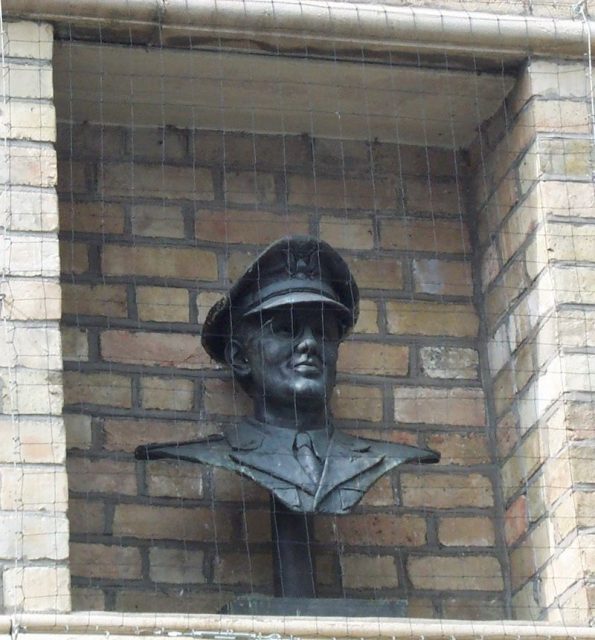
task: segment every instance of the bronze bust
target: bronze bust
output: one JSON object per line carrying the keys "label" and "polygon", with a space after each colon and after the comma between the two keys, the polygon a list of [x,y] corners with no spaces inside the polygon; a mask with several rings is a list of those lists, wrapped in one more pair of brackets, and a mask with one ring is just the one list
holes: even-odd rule
{"label": "bronze bust", "polygon": [[429,463],[439,461],[439,455],[432,451],[409,446],[355,437],[340,432],[334,428],[329,405],[335,381],[339,345],[355,324],[358,314],[359,291],[351,273],[342,257],[328,244],[310,237],[288,237],[271,244],[232,286],[227,296],[211,308],[203,327],[202,345],[214,360],[227,364],[238,382],[253,400],[254,416],[205,439],[191,442],[140,446],[135,452],[138,459],[168,458],[223,467],[250,478],[270,491],[275,498],[293,512],[346,514],[357,504],[376,480],[395,467],[407,462]]}

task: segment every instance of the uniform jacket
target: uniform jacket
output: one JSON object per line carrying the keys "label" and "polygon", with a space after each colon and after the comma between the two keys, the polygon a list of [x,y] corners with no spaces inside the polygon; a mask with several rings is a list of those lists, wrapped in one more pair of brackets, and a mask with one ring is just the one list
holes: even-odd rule
{"label": "uniform jacket", "polygon": [[280,501],[295,512],[340,514],[349,512],[362,498],[368,489],[385,473],[406,462],[430,463],[439,461],[439,455],[432,451],[404,445],[354,437],[334,430],[330,436],[326,430],[309,431],[315,452],[322,464],[322,474],[317,486],[308,477],[294,455],[293,448],[295,431],[260,423],[254,420],[246,420],[236,425],[228,427],[222,433],[198,441],[140,446],[135,453],[138,459],[157,459],[168,458],[222,467],[248,477],[267,489]]}

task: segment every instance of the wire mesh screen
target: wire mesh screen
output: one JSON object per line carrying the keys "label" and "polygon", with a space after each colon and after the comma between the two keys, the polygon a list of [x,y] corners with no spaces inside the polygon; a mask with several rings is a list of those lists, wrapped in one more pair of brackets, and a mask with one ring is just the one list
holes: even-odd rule
{"label": "wire mesh screen", "polygon": [[[206,42],[173,36],[147,44],[125,30],[77,29],[63,22],[56,31],[53,59],[62,309],[61,330],[68,481],[69,561],[73,610],[216,613],[245,597],[278,597],[275,504],[246,461],[227,468],[198,459],[138,459],[137,447],[148,444],[218,443],[246,423],[282,427],[273,387],[264,382],[259,402],[254,400],[255,376],[246,381],[230,341],[243,333],[244,298],[232,297],[227,312],[238,333],[224,334],[220,362],[200,345],[209,312],[271,243],[288,236],[307,236],[328,244],[340,254],[359,289],[359,317],[353,328],[337,323],[337,310],[328,303],[284,302],[284,325],[275,306],[255,314],[260,345],[256,358],[266,376],[278,382],[289,359],[311,335],[318,373],[336,367],[336,384],[326,383],[318,414],[291,389],[294,414],[316,415],[312,427],[367,443],[369,439],[439,452],[438,465],[402,464],[382,476],[340,512],[311,514],[305,553],[316,599],[393,603],[404,617],[588,621],[592,522],[592,256],[593,252],[592,91],[587,63],[530,58],[521,63],[459,55],[401,54],[327,46],[322,51],[297,44],[290,51],[220,40]],[[265,352],[267,331],[292,343],[289,357]],[[311,262],[320,274],[326,258],[318,252]],[[322,471],[329,463],[313,444]]]}

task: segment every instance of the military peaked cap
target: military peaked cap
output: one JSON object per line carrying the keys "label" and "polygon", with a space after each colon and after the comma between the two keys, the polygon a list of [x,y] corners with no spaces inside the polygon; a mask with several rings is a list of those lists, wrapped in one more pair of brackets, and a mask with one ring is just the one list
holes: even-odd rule
{"label": "military peaked cap", "polygon": [[307,304],[323,305],[336,313],[342,326],[343,336],[356,324],[359,310],[359,293],[357,285],[344,259],[327,243],[308,236],[294,236],[280,239],[266,248],[231,287],[227,295],[216,303],[210,310],[204,323],[201,340],[204,348],[213,359],[224,363],[226,345],[232,332],[233,322],[241,318],[279,307]]}

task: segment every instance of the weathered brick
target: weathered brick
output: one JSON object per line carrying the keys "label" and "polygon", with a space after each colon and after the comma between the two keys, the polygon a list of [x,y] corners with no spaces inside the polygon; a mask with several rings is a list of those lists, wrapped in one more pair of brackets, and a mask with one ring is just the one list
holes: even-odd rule
{"label": "weathered brick", "polygon": [[105,611],[106,609],[104,592],[99,588],[86,588],[73,585],[71,588],[72,610],[75,611]]}
{"label": "weathered brick", "polygon": [[270,493],[265,489],[253,481],[249,479],[222,468],[212,468],[211,483],[215,500],[219,501],[246,502],[256,501],[268,503]]}
{"label": "weathered brick", "polygon": [[483,390],[475,388],[446,388],[402,387],[394,389],[395,409],[394,417],[396,421],[408,423],[420,423],[472,426],[485,426],[485,414]]}
{"label": "weathered brick", "polygon": [[417,212],[429,212],[433,214],[443,214],[460,216],[464,214],[464,202],[458,182],[454,180],[446,182],[428,178],[416,179],[409,178],[406,182],[406,200],[408,213]]}
{"label": "weathered brick", "polygon": [[167,199],[212,200],[214,195],[211,173],[208,169],[196,169],[192,167],[183,167],[164,164],[154,164],[110,163],[104,165],[99,177],[98,190],[103,194],[132,197],[137,196]]}
{"label": "weathered brick", "polygon": [[343,384],[339,384],[335,389],[333,400],[333,413],[337,418],[342,419],[370,421],[377,422],[381,420],[383,415],[382,404],[382,392],[380,388],[369,386],[361,386]]}
{"label": "weathered brick", "polygon": [[157,409],[183,411],[192,409],[194,398],[194,386],[192,381],[177,377],[170,377],[164,378],[144,376],[141,379],[141,402],[143,407],[149,409]]}
{"label": "weathered brick", "polygon": [[343,587],[349,589],[364,589],[368,588],[375,589],[383,587],[394,588],[398,586],[398,576],[394,558],[390,556],[383,556],[379,555],[369,556],[361,554],[349,554],[343,556],[341,562],[342,579]]}
{"label": "weathered brick", "polygon": [[151,205],[145,204],[131,206],[131,226],[133,235],[151,237],[182,238],[185,236],[183,214],[180,206],[168,206],[164,203],[157,205]]}
{"label": "weathered brick", "polygon": [[380,223],[380,246],[385,249],[394,249],[408,251],[422,251],[438,253],[461,253],[466,254],[470,252],[470,244],[467,227],[464,223],[458,221],[440,220],[430,220],[411,218],[401,218],[399,219],[383,219]]}
{"label": "weathered brick", "polygon": [[320,222],[319,231],[320,239],[325,241],[335,248],[339,249],[343,248],[352,249],[372,249],[374,246],[374,236],[372,219],[366,218],[354,218],[350,216],[349,218],[336,218],[326,217]]}
{"label": "weathered brick", "polygon": [[357,283],[360,288],[383,289],[397,290],[402,289],[403,285],[402,265],[400,260],[370,257],[364,259],[356,257],[346,257],[347,261]]}
{"label": "weathered brick", "polygon": [[469,546],[492,547],[495,543],[495,535],[494,526],[491,519],[486,517],[448,517],[446,518],[441,518],[438,524],[438,538],[440,543],[446,546]]}
{"label": "weathered brick", "polygon": [[138,286],[136,289],[136,300],[139,319],[148,321],[167,322],[189,322],[189,295],[186,289],[168,287],[144,286]]}
{"label": "weathered brick", "polygon": [[95,315],[113,317],[127,317],[127,294],[125,285],[109,285],[101,284],[93,285],[66,283],[62,283],[63,309],[64,314],[81,315]]}
{"label": "weathered brick", "polygon": [[246,394],[240,389],[238,385],[234,385],[231,380],[208,379],[204,381],[204,407],[207,414],[217,414],[237,416],[250,415],[252,411],[252,403]]}
{"label": "weathered brick", "polygon": [[185,132],[169,128],[151,128],[137,127],[128,130],[127,145],[130,153],[136,158],[144,158],[155,161],[182,160],[187,156],[187,137]]}
{"label": "weathered brick", "polygon": [[[64,386],[60,370],[49,370],[45,367],[41,369],[26,369],[21,367],[11,370],[0,368],[0,404],[4,413],[9,415],[13,412],[18,414],[47,415],[57,416],[62,414]],[[19,393],[13,393],[13,384]]]}
{"label": "weathered brick", "polygon": [[206,291],[202,291],[198,294],[196,303],[197,307],[198,323],[203,324],[211,307],[223,297],[225,293],[218,291],[212,291],[208,290]]}
{"label": "weathered brick", "polygon": [[186,549],[171,549],[151,548],[149,552],[150,574],[151,580],[157,583],[190,584],[203,584],[206,580],[204,573],[204,551],[193,551]]}
{"label": "weathered brick", "polygon": [[255,171],[241,172],[226,171],[224,175],[224,198],[226,203],[245,204],[274,204],[276,200],[275,178],[272,174],[256,172]]}
{"label": "weathered brick", "polygon": [[70,456],[68,460],[69,487],[72,492],[79,493],[99,493],[133,495],[137,493],[137,484],[134,463],[129,461],[106,459],[92,459]]}
{"label": "weathered brick", "polygon": [[361,374],[391,376],[407,376],[409,365],[409,350],[407,346],[349,340],[341,344],[337,371],[350,374]]}
{"label": "weathered brick", "polygon": [[124,210],[121,204],[103,202],[82,202],[66,200],[60,202],[60,230],[65,231],[72,231],[86,233],[111,234],[122,234],[124,230]]}
{"label": "weathered brick", "polygon": [[120,330],[108,330],[101,333],[100,348],[103,359],[107,361],[132,363],[148,366],[162,366],[189,369],[200,369],[213,367],[210,358],[200,346],[197,336],[186,334],[180,334],[149,332],[136,332]]}
{"label": "weathered brick", "polygon": [[116,545],[90,544],[73,542],[70,546],[70,566],[72,575],[77,577],[119,580],[139,579],[142,575],[141,560],[139,549],[132,547],[124,547]]}
{"label": "weathered brick", "polygon": [[89,353],[88,344],[88,331],[85,329],[80,329],[76,327],[69,327],[63,326],[61,331],[62,341],[62,350],[64,360],[68,360],[81,362],[88,360]]}
{"label": "weathered brick", "polygon": [[420,361],[422,372],[430,378],[435,378],[474,379],[478,379],[478,372],[479,358],[478,353],[475,349],[470,349],[451,347],[424,347],[420,349]]}
{"label": "weathered brick", "polygon": [[133,452],[138,443],[151,442],[155,443],[170,442],[200,439],[212,433],[216,433],[218,429],[215,425],[201,421],[183,421],[178,419],[167,421],[148,420],[143,418],[139,419],[123,419],[109,418],[104,421],[103,430],[105,441],[104,447],[110,451],[118,451]]}
{"label": "weathered brick", "polygon": [[89,268],[88,252],[88,248],[85,243],[73,242],[62,242],[60,245],[60,265],[62,274],[81,274],[87,272]]}
{"label": "weathered brick", "polygon": [[429,557],[410,557],[407,563],[407,569],[410,580],[415,588],[441,590],[500,591],[503,587],[502,573],[500,565],[496,558],[489,556],[446,557],[435,556]]}
{"label": "weathered brick", "polygon": [[131,407],[131,382],[129,376],[107,373],[87,373],[67,371],[63,373],[64,387],[64,401],[66,405],[89,404],[106,405],[114,407]]}
{"label": "weathered brick", "polygon": [[270,585],[272,578],[272,559],[269,554],[249,553],[231,553],[216,557],[214,568],[214,579],[217,584],[244,584],[252,586],[266,586]]}
{"label": "weathered brick", "polygon": [[488,477],[475,473],[469,474],[455,474],[439,473],[423,474],[401,473],[401,486],[403,505],[407,507],[438,508],[477,507],[491,507],[494,502],[492,485]]}
{"label": "weathered brick", "polygon": [[412,516],[397,516],[390,514],[375,513],[377,514],[350,514],[338,519],[326,518],[317,521],[316,530],[316,538],[321,541],[352,545],[400,547],[418,547],[426,544],[426,523],[424,517]]}
{"label": "weathered brick", "polygon": [[135,504],[116,505],[113,526],[113,535],[157,540],[168,539],[179,541],[217,541],[222,542],[228,540],[230,536],[232,524],[227,513],[220,511],[216,513],[207,508],[179,508],[141,505]]}
{"label": "weathered brick", "polygon": [[91,417],[83,414],[65,414],[64,421],[66,432],[66,445],[68,449],[89,449],[92,444],[92,432]]}
{"label": "weathered brick", "polygon": [[171,592],[161,586],[158,593],[152,585],[150,590],[133,590],[129,588],[120,590],[116,594],[116,602],[115,606],[118,611],[143,613],[150,612],[159,612],[191,614],[197,611],[204,613],[218,613],[224,605],[228,604],[234,597],[234,593],[220,590],[213,592],[206,592],[194,593],[187,590],[181,590],[179,586],[172,587]]}
{"label": "weathered brick", "polygon": [[471,265],[466,262],[449,261],[436,259],[414,259],[413,264],[413,279],[415,290],[419,292],[441,295],[471,296],[473,292],[471,272]]}
{"label": "weathered brick", "polygon": [[388,327],[389,333],[401,334],[436,336],[440,335],[458,337],[475,337],[479,327],[479,319],[472,305],[453,304],[419,301],[399,301],[387,300],[386,305]]}
{"label": "weathered brick", "polygon": [[375,301],[367,299],[361,299],[360,302],[359,315],[358,320],[354,329],[354,333],[369,334],[373,334],[378,333],[378,305]]}
{"label": "weathered brick", "polygon": [[310,176],[290,175],[288,179],[288,201],[289,205],[313,206],[322,208],[349,209],[393,209],[396,203],[396,195],[394,179],[390,178],[368,179],[351,178],[347,180],[342,179],[318,178]]}
{"label": "weathered brick", "polygon": [[85,534],[103,534],[105,530],[105,505],[103,501],[93,502],[86,496],[84,498],[78,499],[71,497],[69,499],[68,519],[70,527],[70,531],[72,535]]}
{"label": "weathered brick", "polygon": [[146,246],[136,246],[128,247],[113,245],[104,245],[102,253],[102,271],[104,275],[127,276],[148,276],[168,278],[193,279],[212,281],[217,279],[218,273],[216,256],[213,252],[192,248],[152,247]]}
{"label": "weathered brick", "polygon": [[197,239],[228,244],[268,244],[285,235],[308,233],[308,219],[306,215],[294,214],[290,216],[280,215],[258,210],[252,211],[229,209],[222,211],[215,211],[201,210],[196,213],[195,234]]}
{"label": "weathered brick", "polygon": [[146,485],[148,495],[158,497],[186,498],[195,500],[200,498],[203,494],[202,469],[195,464],[167,460],[163,461],[149,461],[145,466]]}

